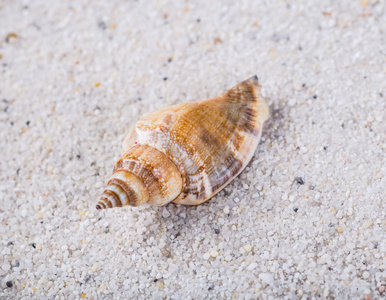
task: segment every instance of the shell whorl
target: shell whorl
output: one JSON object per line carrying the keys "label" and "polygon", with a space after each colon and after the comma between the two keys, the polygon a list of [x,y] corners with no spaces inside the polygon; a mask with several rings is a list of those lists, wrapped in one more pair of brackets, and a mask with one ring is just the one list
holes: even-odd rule
{"label": "shell whorl", "polygon": [[101,198],[96,207],[98,209],[106,208],[119,207],[127,205],[136,206],[148,202],[149,198],[149,194],[147,188],[140,178],[127,170],[121,169],[114,173],[112,177],[108,180],[108,185],[101,197]]}
{"label": "shell whorl", "polygon": [[[123,143],[123,155],[114,167],[114,172],[127,171],[136,176],[140,179],[148,193],[148,200],[145,194],[141,200],[129,200],[128,205],[139,205],[145,202],[155,205],[162,205],[172,201],[176,203],[196,205],[206,201],[219,191],[243,170],[252,157],[259,141],[263,125],[269,116],[269,108],[261,94],[258,79],[254,76],[229,90],[219,97],[207,100],[198,101],[172,106],[152,113],[140,120],[132,131],[125,139]],[[110,202],[111,193],[107,192],[105,196]],[[139,187],[139,193],[143,188]]]}
{"label": "shell whorl", "polygon": [[152,205],[161,206],[175,199],[181,193],[182,187],[182,181],[180,173],[172,161],[162,153],[152,147],[145,145],[135,145],[129,149],[117,162],[114,168],[113,175],[108,182],[108,186],[105,190],[100,200],[97,205],[97,209],[108,208],[125,205],[138,206],[146,202]]}

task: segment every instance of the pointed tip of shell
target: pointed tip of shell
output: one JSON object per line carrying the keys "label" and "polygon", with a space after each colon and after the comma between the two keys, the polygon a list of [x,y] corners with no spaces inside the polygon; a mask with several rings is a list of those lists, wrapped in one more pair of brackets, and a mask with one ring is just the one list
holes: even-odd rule
{"label": "pointed tip of shell", "polygon": [[104,191],[97,204],[96,205],[96,209],[99,210],[103,209],[116,207],[120,207],[124,205],[127,205],[127,201],[124,201],[127,199],[127,195],[122,190],[119,186],[113,185],[109,185]]}
{"label": "pointed tip of shell", "polygon": [[105,209],[109,208],[114,207],[113,202],[108,197],[108,195],[106,198],[105,191],[96,205],[96,209],[99,210]]}
{"label": "pointed tip of shell", "polygon": [[123,170],[117,170],[108,181],[108,185],[105,189],[96,206],[97,211],[98,210],[116,207],[120,207],[128,205],[133,206],[137,206],[147,202],[149,200],[149,196],[146,188],[143,182],[135,175],[127,171]]}
{"label": "pointed tip of shell", "polygon": [[258,84],[258,77],[259,76],[255,75],[246,80],[251,80],[252,81],[256,84]]}

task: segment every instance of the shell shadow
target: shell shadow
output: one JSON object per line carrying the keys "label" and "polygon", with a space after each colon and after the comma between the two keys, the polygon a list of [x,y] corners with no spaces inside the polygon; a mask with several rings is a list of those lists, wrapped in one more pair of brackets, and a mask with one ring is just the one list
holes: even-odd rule
{"label": "shell shadow", "polygon": [[265,139],[269,139],[272,141],[276,140],[281,136],[283,136],[283,129],[284,127],[282,126],[284,122],[288,121],[288,118],[287,107],[284,103],[280,102],[278,102],[270,105],[270,117],[264,126],[264,129],[263,134],[265,137]]}

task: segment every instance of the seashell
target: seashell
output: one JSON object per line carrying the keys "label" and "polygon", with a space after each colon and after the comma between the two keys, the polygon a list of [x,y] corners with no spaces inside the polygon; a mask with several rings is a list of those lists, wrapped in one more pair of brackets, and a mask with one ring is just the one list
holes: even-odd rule
{"label": "seashell", "polygon": [[211,99],[181,104],[165,108],[150,114],[140,119],[132,131],[125,138],[123,144],[123,154],[115,165],[112,177],[108,180],[108,185],[96,206],[97,209],[126,206],[138,206],[144,203],[159,206],[172,202],[190,205],[198,205],[209,199],[221,190],[243,170],[251,159],[260,139],[263,123],[269,118],[269,108],[261,94],[257,76],[253,76],[232,88],[219,97]]}

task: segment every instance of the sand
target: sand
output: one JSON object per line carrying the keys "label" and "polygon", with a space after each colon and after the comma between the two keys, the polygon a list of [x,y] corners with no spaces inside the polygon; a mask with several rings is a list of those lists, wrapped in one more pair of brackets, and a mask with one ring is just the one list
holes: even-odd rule
{"label": "sand", "polygon": [[[0,3],[0,299],[267,299],[380,299],[385,296],[386,276],[386,125],[386,3],[382,1],[137,1],[37,1],[4,1]],[[214,97],[254,74],[258,76],[271,112],[254,157],[244,172],[215,197],[200,206],[130,207],[96,211],[95,205],[120,154],[123,138],[144,114],[169,105]]]}

